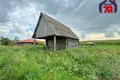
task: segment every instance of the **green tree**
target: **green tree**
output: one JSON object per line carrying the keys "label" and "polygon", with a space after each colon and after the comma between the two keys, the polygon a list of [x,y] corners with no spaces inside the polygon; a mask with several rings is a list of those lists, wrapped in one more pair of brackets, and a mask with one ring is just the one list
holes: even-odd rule
{"label": "green tree", "polygon": [[10,44],[11,42],[11,40],[7,38],[1,37],[1,41],[0,39],[1,45],[6,45],[6,46]]}

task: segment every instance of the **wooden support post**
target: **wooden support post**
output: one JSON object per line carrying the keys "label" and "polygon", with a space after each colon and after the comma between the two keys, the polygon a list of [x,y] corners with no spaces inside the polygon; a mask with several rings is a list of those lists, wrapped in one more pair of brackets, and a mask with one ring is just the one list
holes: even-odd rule
{"label": "wooden support post", "polygon": [[66,44],[66,50],[68,46],[68,39],[66,37],[66,42],[65,46]]}
{"label": "wooden support post", "polygon": [[34,49],[36,46],[36,39],[34,39]]}
{"label": "wooden support post", "polygon": [[54,34],[54,51],[56,51],[56,36]]}

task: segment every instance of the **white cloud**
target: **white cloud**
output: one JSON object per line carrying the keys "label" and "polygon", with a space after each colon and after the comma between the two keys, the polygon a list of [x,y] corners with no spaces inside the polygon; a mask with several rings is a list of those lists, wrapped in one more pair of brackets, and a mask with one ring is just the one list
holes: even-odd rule
{"label": "white cloud", "polygon": [[96,34],[98,33],[91,33],[93,34],[88,34],[88,40],[104,40],[105,38],[105,34],[103,33]]}
{"label": "white cloud", "polygon": [[20,9],[21,8],[17,7],[14,9],[13,15],[19,18],[20,18]]}
{"label": "white cloud", "polygon": [[2,33],[8,33],[10,29],[14,28],[12,26],[12,24],[8,23],[7,23],[3,25],[0,25],[0,33],[2,36]]}
{"label": "white cloud", "polygon": [[120,36],[120,24],[116,25],[112,25],[108,28],[106,29],[105,36],[108,37],[115,37],[115,38]]}

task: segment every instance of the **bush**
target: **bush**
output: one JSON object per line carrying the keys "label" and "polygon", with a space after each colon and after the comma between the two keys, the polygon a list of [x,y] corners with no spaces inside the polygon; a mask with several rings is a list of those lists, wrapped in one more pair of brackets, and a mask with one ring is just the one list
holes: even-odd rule
{"label": "bush", "polygon": [[3,38],[3,36],[0,41],[1,43],[1,45],[5,45],[6,46],[10,44],[11,42],[11,40],[7,38]]}

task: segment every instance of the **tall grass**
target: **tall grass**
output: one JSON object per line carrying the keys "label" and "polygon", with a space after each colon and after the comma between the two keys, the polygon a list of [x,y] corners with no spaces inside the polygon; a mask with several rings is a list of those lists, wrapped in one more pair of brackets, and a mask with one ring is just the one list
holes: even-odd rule
{"label": "tall grass", "polygon": [[12,47],[0,46],[0,80],[115,80],[115,76],[116,76],[120,77],[120,46],[116,45],[117,46],[109,45],[107,46],[101,45],[94,47],[81,47],[74,49],[63,50],[54,52],[46,51],[39,49],[42,47],[38,47],[34,48],[29,46],[19,47]]}

